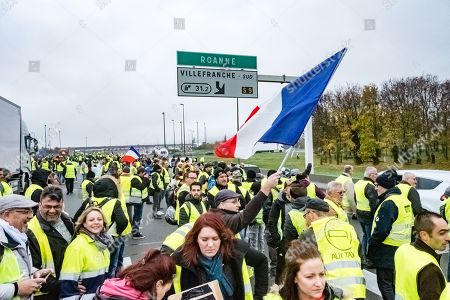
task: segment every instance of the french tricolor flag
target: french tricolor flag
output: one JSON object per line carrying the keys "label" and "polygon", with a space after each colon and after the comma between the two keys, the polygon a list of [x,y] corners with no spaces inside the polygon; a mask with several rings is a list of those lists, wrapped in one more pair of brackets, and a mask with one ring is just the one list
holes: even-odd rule
{"label": "french tricolor flag", "polygon": [[215,153],[218,157],[247,159],[253,155],[257,149],[258,144],[266,143],[279,144],[294,146],[299,139],[314,109],[347,50],[348,49],[344,48],[321,63],[283,88],[280,94],[258,106],[254,108],[245,122],[234,136],[228,140],[218,145],[215,149]]}
{"label": "french tricolor flag", "polygon": [[139,159],[140,155],[136,149],[135,149],[132,145],[129,150],[127,152],[121,159],[123,162],[132,163],[137,160]]}

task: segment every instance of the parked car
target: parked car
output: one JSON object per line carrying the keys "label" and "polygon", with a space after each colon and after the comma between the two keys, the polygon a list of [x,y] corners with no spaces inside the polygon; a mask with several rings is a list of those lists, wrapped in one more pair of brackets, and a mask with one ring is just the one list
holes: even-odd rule
{"label": "parked car", "polygon": [[401,181],[402,177],[405,172],[410,172],[416,175],[417,183],[416,188],[420,196],[422,207],[427,210],[439,213],[439,209],[442,203],[439,198],[444,194],[445,189],[450,185],[450,171],[434,170],[397,170],[398,178],[398,182]]}

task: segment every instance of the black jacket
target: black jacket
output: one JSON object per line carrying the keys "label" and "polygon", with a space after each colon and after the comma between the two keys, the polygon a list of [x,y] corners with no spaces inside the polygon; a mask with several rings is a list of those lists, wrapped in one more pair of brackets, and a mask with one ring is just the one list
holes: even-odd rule
{"label": "black jacket", "polygon": [[[415,216],[423,210],[420,199],[420,196],[416,189],[417,188],[412,187],[409,191],[407,197],[410,202],[411,202],[414,216]],[[405,184],[409,185],[410,184],[404,181],[399,182]]]}
{"label": "black jacket", "polygon": [[[31,182],[44,188],[47,186],[48,178],[51,172],[46,170],[40,169],[38,169],[32,173]],[[42,190],[38,189],[33,192],[30,199],[37,203],[39,203]]]}
{"label": "black jacket", "polygon": [[[291,217],[287,213],[286,215],[283,230],[284,247],[283,249],[285,252],[288,248],[291,241],[296,239],[300,236],[293,224]],[[299,210],[304,210],[304,207],[306,203],[306,201],[310,199],[308,196],[304,196],[306,197],[301,197],[297,198],[292,201],[292,209]]]}
{"label": "black jacket", "polygon": [[[65,251],[69,243],[64,239],[60,233],[53,228],[51,224],[44,220],[37,210],[36,216],[42,228],[48,239],[53,259],[56,276],[56,278],[52,276],[47,279],[47,283],[43,285],[42,291],[50,293],[42,296],[35,296],[35,299],[59,299],[59,294],[60,286],[58,280],[64,258]],[[33,266],[38,269],[42,269],[42,259],[39,244],[36,237],[32,231],[28,229],[27,233],[29,246],[32,258]],[[64,213],[61,214],[61,219],[72,236],[74,235],[74,225],[68,216]]]}
{"label": "black jacket", "polygon": [[[242,271],[242,263],[246,254],[249,249],[249,244],[241,240],[235,240],[235,246],[232,260],[228,262],[224,262],[224,273],[230,280],[234,288],[234,295],[230,298],[225,298],[225,300],[240,300],[245,298],[245,292]],[[183,258],[182,253],[182,249],[179,249],[173,253],[172,257],[177,265],[182,267],[180,279],[181,289],[183,291],[208,282],[206,274],[202,267],[188,264]],[[174,293],[173,285],[172,288],[166,295],[170,295]]]}
{"label": "black jacket", "polygon": [[379,208],[377,220],[375,220],[375,225],[370,239],[369,240],[369,245],[367,257],[372,261],[375,266],[379,268],[394,269],[394,255],[398,247],[384,244],[382,243],[387,237],[392,229],[392,225],[398,217],[398,210],[396,205],[391,201],[382,202],[391,195],[400,195],[401,193],[397,187],[395,187],[378,196],[381,203]]}
{"label": "black jacket", "polygon": [[292,208],[292,204],[287,200],[285,192],[280,192],[278,199],[273,202],[269,215],[268,225],[267,225],[269,233],[267,240],[268,245],[272,248],[282,250],[283,248],[284,241],[282,241],[281,237],[278,231],[278,221],[281,214],[281,228],[284,228],[285,221],[287,212],[289,212]]}
{"label": "black jacket", "polygon": [[[134,188],[142,192],[144,190],[148,188],[149,186],[149,182],[150,182],[148,178],[144,177],[140,179],[142,180],[140,182],[139,179],[135,178],[132,178],[130,182],[130,188]],[[145,200],[147,199],[142,199]]]}
{"label": "black jacket", "polygon": [[[201,204],[201,199],[198,200],[192,199],[190,195],[187,195],[185,203],[187,202],[188,208],[192,209],[192,207],[195,207],[201,215],[203,212],[203,208]],[[188,215],[184,209],[180,209],[179,218],[179,222],[178,226],[183,226],[183,225],[188,223],[190,218],[190,210]],[[207,209],[207,205],[205,205],[206,210]]]}
{"label": "black jacket", "polygon": [[[417,288],[418,294],[421,300],[429,300],[438,299],[446,286],[446,280],[443,275],[442,270],[437,266],[431,263],[420,270],[417,276]],[[439,264],[440,256],[432,248],[419,239],[418,239],[412,244],[418,251],[423,251],[429,254],[434,257]]]}

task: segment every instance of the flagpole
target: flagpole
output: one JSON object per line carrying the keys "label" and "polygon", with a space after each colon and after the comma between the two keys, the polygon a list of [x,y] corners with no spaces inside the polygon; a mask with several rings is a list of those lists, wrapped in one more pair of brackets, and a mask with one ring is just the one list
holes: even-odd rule
{"label": "flagpole", "polygon": [[294,147],[292,146],[290,146],[288,150],[286,152],[285,156],[280,165],[277,171],[278,172],[280,172],[288,158]]}

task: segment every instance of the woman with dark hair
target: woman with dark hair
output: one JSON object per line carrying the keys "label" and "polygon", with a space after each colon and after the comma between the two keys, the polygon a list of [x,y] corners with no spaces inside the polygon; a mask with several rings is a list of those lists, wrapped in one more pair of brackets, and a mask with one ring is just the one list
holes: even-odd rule
{"label": "woman with dark hair", "polygon": [[287,251],[285,257],[285,269],[283,279],[284,286],[280,289],[276,285],[271,288],[271,292],[263,299],[267,300],[336,300],[343,299],[343,294],[342,290],[329,286],[326,281],[325,276],[325,267],[317,247],[311,243],[301,242],[297,240],[293,240],[290,247]]}
{"label": "woman with dark hair", "polygon": [[217,214],[207,213],[199,217],[190,231],[186,236],[184,246],[172,255],[177,265],[177,273],[173,284],[175,293],[177,293],[214,280],[218,281],[220,288],[225,300],[237,299],[235,300],[253,299],[251,288],[244,257],[249,247],[247,243],[236,239],[231,231]]}
{"label": "woman with dark hair", "polygon": [[101,209],[96,207],[89,207],[81,214],[76,223],[75,229],[76,237],[69,245],[66,250],[59,279],[61,283],[61,288],[60,299],[77,299],[83,295],[83,299],[92,299],[97,289],[105,280],[110,262],[110,254],[108,247],[113,241],[111,236],[106,233],[106,219]]}
{"label": "woman with dark hair", "polygon": [[173,278],[176,272],[176,266],[173,260],[169,255],[163,254],[158,250],[154,249],[150,249],[144,257],[118,273],[117,278],[110,279],[106,280],[102,287],[97,291],[96,299],[103,300],[111,299],[118,300],[148,300],[150,299],[161,300],[172,285]]}

